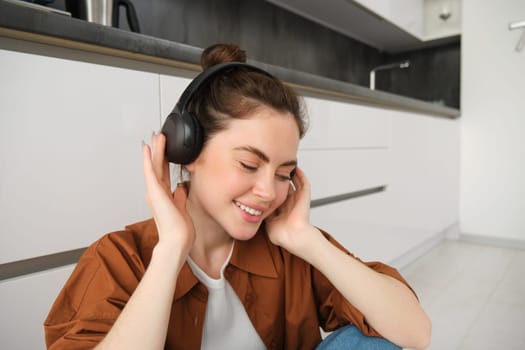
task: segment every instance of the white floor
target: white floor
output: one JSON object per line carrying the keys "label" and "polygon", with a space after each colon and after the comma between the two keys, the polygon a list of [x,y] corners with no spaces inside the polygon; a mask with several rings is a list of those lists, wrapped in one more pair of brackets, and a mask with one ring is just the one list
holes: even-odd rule
{"label": "white floor", "polygon": [[432,341],[429,349],[437,350],[498,349],[525,349],[525,250],[509,249],[480,245],[458,241],[444,240],[423,256],[400,271],[417,292],[423,306],[433,323]]}

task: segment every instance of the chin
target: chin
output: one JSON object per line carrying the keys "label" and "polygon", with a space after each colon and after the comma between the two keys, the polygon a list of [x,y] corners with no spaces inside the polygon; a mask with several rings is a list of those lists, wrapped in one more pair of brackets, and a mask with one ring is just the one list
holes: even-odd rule
{"label": "chin", "polygon": [[242,241],[246,241],[252,239],[257,233],[258,232],[261,225],[257,225],[257,226],[252,228],[239,230],[239,229],[230,230],[229,232],[230,236],[236,240]]}

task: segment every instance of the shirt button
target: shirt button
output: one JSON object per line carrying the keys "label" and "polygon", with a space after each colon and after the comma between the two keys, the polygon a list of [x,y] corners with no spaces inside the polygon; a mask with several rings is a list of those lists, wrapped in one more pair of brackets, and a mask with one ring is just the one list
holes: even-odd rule
{"label": "shirt button", "polygon": [[247,294],[245,299],[247,304],[251,304],[253,300],[253,298],[252,294]]}

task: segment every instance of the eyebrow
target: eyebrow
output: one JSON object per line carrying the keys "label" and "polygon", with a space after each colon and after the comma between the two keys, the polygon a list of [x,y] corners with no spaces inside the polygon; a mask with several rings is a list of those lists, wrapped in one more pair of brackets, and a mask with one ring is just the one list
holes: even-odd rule
{"label": "eyebrow", "polygon": [[[238,147],[234,148],[234,150],[245,151],[247,151],[255,155],[265,163],[269,163],[270,159],[269,158],[265,153],[258,149],[254,147],[248,146],[240,146],[242,147]],[[297,161],[295,160],[291,160],[281,164],[280,166],[297,166]]]}

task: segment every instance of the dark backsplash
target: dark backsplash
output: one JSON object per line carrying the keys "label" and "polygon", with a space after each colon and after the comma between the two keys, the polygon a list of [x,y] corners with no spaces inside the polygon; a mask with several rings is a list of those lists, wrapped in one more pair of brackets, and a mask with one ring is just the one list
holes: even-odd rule
{"label": "dark backsplash", "polygon": [[[247,51],[249,58],[263,62],[368,87],[370,70],[378,65],[410,59],[411,64],[409,68],[377,72],[376,89],[459,108],[460,44],[449,44],[444,46],[392,55],[385,53],[262,0],[132,0],[137,11],[142,33],[148,35],[203,48],[218,42],[235,43]],[[120,28],[128,29],[124,11],[120,11]],[[50,6],[65,9],[64,0],[58,0]]]}
{"label": "dark backsplash", "polygon": [[377,89],[415,98],[426,101],[441,104],[459,109],[460,105],[460,43],[455,43],[437,47],[408,52],[402,54],[392,55],[387,55],[386,62],[399,62],[407,59],[410,60],[410,67],[406,69],[398,69],[375,73],[377,78],[376,87]]}

